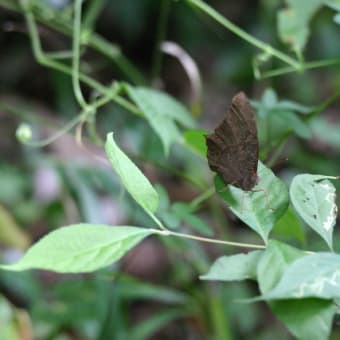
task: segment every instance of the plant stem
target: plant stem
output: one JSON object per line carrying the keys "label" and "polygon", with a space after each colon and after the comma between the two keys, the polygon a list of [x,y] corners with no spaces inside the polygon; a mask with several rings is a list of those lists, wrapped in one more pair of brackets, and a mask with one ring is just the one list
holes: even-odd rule
{"label": "plant stem", "polygon": [[340,96],[340,88],[338,88],[336,92],[330,97],[316,107],[316,108],[305,118],[309,120],[311,119],[319,113],[321,112],[334,103]]}
{"label": "plant stem", "polygon": [[[52,68],[69,75],[72,76],[72,69],[66,65],[61,63],[57,61],[46,57],[42,50],[39,36],[34,17],[31,11],[26,11],[25,14],[26,20],[28,27],[32,45],[32,49],[37,62],[45,66]],[[93,89],[102,94],[106,96],[111,98],[111,100],[123,107],[127,110],[137,115],[142,115],[142,113],[136,106],[132,104],[128,101],[107,89],[107,87],[101,84],[92,78],[82,73],[79,73],[79,79]]]}
{"label": "plant stem", "polygon": [[190,204],[191,209],[195,210],[198,206],[200,204],[207,199],[211,197],[215,192],[215,188],[213,187],[211,187],[209,188],[193,200],[192,201]]}
{"label": "plant stem", "polygon": [[170,5],[170,0],[160,0],[160,14],[158,19],[157,28],[157,32],[156,41],[154,47],[153,55],[152,60],[152,70],[151,77],[152,81],[156,80],[159,76],[161,68],[162,60],[162,53],[160,49],[160,45],[165,38],[166,34],[167,21],[169,13]]}
{"label": "plant stem", "polygon": [[80,114],[75,117],[71,120],[54,134],[45,139],[36,141],[28,141],[23,144],[28,145],[32,147],[43,147],[48,145],[56,140],[70,130],[83,119],[84,119],[84,115]]}
{"label": "plant stem", "polygon": [[72,48],[73,52],[72,63],[72,78],[73,90],[76,98],[79,104],[86,113],[88,106],[85,100],[81,90],[79,79],[79,74],[80,52],[80,47],[81,25],[81,16],[82,0],[75,0],[74,5],[74,16],[73,39],[73,46]]}
{"label": "plant stem", "polygon": [[[139,71],[123,54],[120,49],[120,47],[106,40],[99,35],[93,32],[87,38],[87,45],[106,57],[110,60],[113,61],[120,71],[126,76],[128,80],[135,84],[145,84],[145,80],[143,76]],[[39,22],[56,31],[64,34],[68,36],[72,36],[72,25],[57,11],[52,12],[53,16],[51,16],[51,10],[49,10],[48,15],[45,14],[44,7],[40,2],[35,2],[34,7],[29,10],[33,12]],[[22,8],[18,3],[12,0],[0,0],[0,6],[13,11],[26,14],[27,10]]]}
{"label": "plant stem", "polygon": [[94,1],[90,1],[88,4],[85,15],[84,16],[83,25],[83,29],[87,30],[92,32],[99,15],[105,5],[106,0],[98,0]]}
{"label": "plant stem", "polygon": [[167,233],[170,232],[162,223],[153,213],[146,209],[145,210],[147,213],[158,226],[161,230],[161,231],[157,229],[157,232]]}
{"label": "plant stem", "polygon": [[194,240],[204,242],[227,245],[236,247],[245,248],[260,249],[264,249],[267,247],[264,245],[260,245],[236,242],[226,241],[215,239],[191,235],[175,232],[168,230],[159,230],[155,229],[154,232],[161,235],[166,236],[175,236]]}
{"label": "plant stem", "polygon": [[[340,64],[340,58],[333,58],[335,59],[320,60],[316,61],[312,61],[304,63],[303,69],[305,70],[331,66]],[[262,75],[260,73],[260,79],[262,79],[274,77],[283,75],[297,71],[296,70],[296,69],[292,67],[288,66],[289,67],[284,67],[264,72]]]}
{"label": "plant stem", "polygon": [[216,21],[239,37],[244,40],[268,54],[273,56],[281,60],[291,66],[296,70],[300,70],[304,67],[299,62],[280,51],[274,48],[270,44],[265,43],[249,34],[234,24],[226,18],[221,15],[211,7],[204,2],[200,0],[185,0],[195,6],[208,15]]}

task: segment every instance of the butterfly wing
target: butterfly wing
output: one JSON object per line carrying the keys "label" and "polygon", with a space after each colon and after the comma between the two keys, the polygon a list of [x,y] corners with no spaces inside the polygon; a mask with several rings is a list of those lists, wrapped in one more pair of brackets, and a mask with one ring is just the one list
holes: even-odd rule
{"label": "butterfly wing", "polygon": [[209,165],[211,169],[219,174],[226,184],[231,184],[247,191],[252,189],[257,182],[258,145],[258,141],[255,114],[245,94],[241,92],[233,97],[231,106],[229,109],[225,118],[212,134],[206,136],[208,150],[207,155]]}

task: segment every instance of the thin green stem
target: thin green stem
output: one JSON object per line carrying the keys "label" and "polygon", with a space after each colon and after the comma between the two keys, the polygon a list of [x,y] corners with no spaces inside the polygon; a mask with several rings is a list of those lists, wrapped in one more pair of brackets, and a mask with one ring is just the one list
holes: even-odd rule
{"label": "thin green stem", "polygon": [[226,18],[221,15],[211,7],[204,2],[200,0],[185,0],[208,15],[216,21],[242,39],[266,53],[275,57],[281,60],[291,66],[296,70],[300,70],[304,67],[299,62],[282,52],[274,48],[270,45],[254,37],[238,27]]}
{"label": "thin green stem", "polygon": [[160,72],[162,63],[162,53],[160,47],[161,43],[165,40],[166,33],[167,21],[169,15],[170,5],[170,0],[160,0],[160,12],[157,25],[157,34],[155,43],[154,48],[152,60],[152,70],[151,79],[154,80],[159,77]]}
{"label": "thin green stem", "polygon": [[[145,210],[147,213],[151,218],[158,226],[161,230],[161,232],[165,232],[166,233],[170,232],[162,223],[153,213],[148,210]],[[160,232],[159,230],[156,231]]]}
{"label": "thin green stem", "polygon": [[[104,56],[111,60],[126,77],[130,81],[135,84],[146,84],[145,80],[143,76],[139,71],[123,54],[119,46],[108,41],[96,33],[88,34],[87,41],[88,46],[100,53]],[[12,0],[0,0],[0,6],[16,12],[27,14],[28,11],[32,11],[37,18],[38,21],[58,32],[65,34],[67,36],[71,36],[73,32],[72,24],[68,20],[68,19],[57,11],[51,11],[49,8],[48,14],[42,2],[35,2],[33,6],[25,6],[30,8],[26,8],[21,4]]]}
{"label": "thin green stem", "polygon": [[[48,145],[56,140],[69,131],[78,123],[82,120],[87,120],[89,119],[88,114],[88,112],[82,111],[76,117],[71,120],[63,127],[54,134],[47,138],[43,140],[37,141],[28,141],[24,144],[34,147],[42,147]],[[93,110],[97,110],[100,107],[111,101],[111,95],[109,96],[105,96],[101,98],[100,98],[95,102],[94,102],[92,106]]]}
{"label": "thin green stem", "polygon": [[85,100],[80,86],[79,75],[80,51],[80,47],[81,25],[81,18],[82,0],[75,0],[74,5],[74,15],[73,38],[73,43],[72,74],[72,79],[73,89],[75,97],[80,105],[84,111],[87,111],[88,105]]}
{"label": "thin green stem", "polygon": [[192,201],[190,204],[191,209],[195,210],[201,203],[209,198],[215,194],[215,188],[213,187],[211,187],[209,188],[193,200]]}
{"label": "thin green stem", "polygon": [[169,166],[157,161],[149,159],[136,155],[132,155],[130,154],[129,156],[140,161],[148,163],[158,167],[158,168],[166,170],[166,171],[186,180],[187,182],[191,183],[200,189],[201,189],[203,190],[207,188],[199,181],[195,178],[184,172],[179,170],[176,168]]}
{"label": "thin green stem", "polygon": [[93,1],[90,1],[88,4],[85,15],[84,14],[83,25],[83,29],[87,30],[92,32],[95,24],[100,13],[104,7],[106,2],[105,0],[97,0]]}
{"label": "thin green stem", "polygon": [[[311,69],[326,67],[332,66],[340,64],[340,58],[335,58],[333,59],[322,60],[316,61],[312,61],[304,63],[304,70]],[[284,67],[273,70],[267,71],[262,74],[260,74],[260,79],[262,79],[274,77],[283,75],[291,73],[296,71],[296,69],[288,66],[289,67]]]}
{"label": "thin green stem", "polygon": [[[57,70],[68,75],[72,76],[72,69],[66,65],[59,62],[55,60],[47,58],[42,50],[39,36],[34,17],[31,11],[26,11],[25,16],[31,40],[32,45],[32,49],[37,62],[43,65]],[[114,93],[114,94],[109,91],[106,87],[98,82],[92,78],[82,73],[79,73],[79,79],[84,83],[90,87],[98,92],[111,98],[112,102],[113,101],[132,113],[138,115],[142,115],[142,112],[134,105],[130,103],[130,102]]]}
{"label": "thin green stem", "polygon": [[49,52],[45,53],[46,57],[50,59],[71,59],[73,55],[73,52],[70,50],[67,50],[63,51]]}
{"label": "thin green stem", "polygon": [[71,120],[63,127],[54,134],[45,139],[38,141],[28,141],[23,144],[28,145],[32,147],[43,147],[48,145],[56,140],[72,129],[73,127],[83,119],[84,119],[84,115],[80,114],[75,117]]}
{"label": "thin green stem", "polygon": [[49,125],[53,125],[53,123],[48,119],[44,116],[38,116],[36,112],[36,111],[33,113],[29,111],[25,108],[26,109],[21,109],[20,104],[16,103],[15,106],[7,103],[3,101],[0,104],[0,110],[8,113],[13,114],[27,122],[34,123],[43,124],[47,126]]}
{"label": "thin green stem", "polygon": [[328,98],[314,109],[306,118],[308,120],[312,119],[315,116],[326,109],[328,107],[338,100],[340,96],[340,86],[335,93],[330,97]]}
{"label": "thin green stem", "polygon": [[243,248],[260,249],[264,249],[267,247],[264,245],[260,245],[245,243],[226,241],[210,238],[202,237],[186,234],[175,232],[168,230],[163,231],[157,230],[155,230],[154,229],[155,233],[166,236],[175,236],[194,240],[204,242],[219,244],[237,247]]}
{"label": "thin green stem", "polygon": [[277,148],[275,149],[274,154],[273,154],[268,162],[266,162],[267,167],[271,168],[275,163],[279,157],[282,152],[283,149],[286,143],[287,139],[283,139],[285,140],[282,140]]}
{"label": "thin green stem", "polygon": [[95,144],[102,146],[104,145],[104,142],[97,132],[96,125],[96,116],[95,114],[91,114],[88,118],[87,120],[87,124],[86,125],[90,140]]}

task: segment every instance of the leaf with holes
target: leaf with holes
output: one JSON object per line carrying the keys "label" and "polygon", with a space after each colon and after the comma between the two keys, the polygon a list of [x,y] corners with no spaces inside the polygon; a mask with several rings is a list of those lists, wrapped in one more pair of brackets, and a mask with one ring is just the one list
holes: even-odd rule
{"label": "leaf with holes", "polygon": [[60,228],[52,232],[45,236],[32,246],[17,263],[10,265],[2,265],[0,268],[13,271],[20,271],[30,269],[40,269],[49,270],[61,273],[67,273],[90,272],[109,265],[118,260],[130,249],[147,236],[155,232],[154,230],[127,226],[113,226],[89,224],[79,224]]}
{"label": "leaf with holes", "polygon": [[340,298],[340,254],[321,252],[299,258],[285,269],[277,285],[271,290],[270,290],[258,298],[253,299],[253,301],[262,300],[298,299],[313,297],[324,299],[331,299]]}
{"label": "leaf with holes", "polygon": [[332,241],[333,229],[336,221],[337,211],[337,207],[335,203],[335,186],[327,179],[336,179],[336,177],[317,175],[302,174],[294,177],[290,187],[290,197],[293,205],[297,212],[308,225],[313,229],[327,242],[328,246],[332,249]]}
{"label": "leaf with holes", "polygon": [[[284,322],[287,328],[299,339],[327,339],[329,335],[335,310],[334,305],[332,301],[314,298],[303,298],[301,299],[288,299],[267,301],[277,318]],[[259,262],[257,268],[257,276],[261,293],[264,295],[272,290],[280,281],[288,267],[298,259],[307,256],[305,252],[280,242],[276,241],[270,241]]]}
{"label": "leaf with holes", "polygon": [[233,213],[239,217],[246,224],[260,235],[265,242],[267,242],[268,236],[275,223],[282,217],[288,207],[289,202],[288,197],[288,190],[284,182],[275,176],[270,169],[266,168],[259,160],[258,167],[258,175],[260,180],[258,184],[254,187],[252,191],[246,192],[240,189],[230,185],[226,187],[223,181],[217,175],[215,178],[215,184],[216,190],[222,198],[229,206]]}

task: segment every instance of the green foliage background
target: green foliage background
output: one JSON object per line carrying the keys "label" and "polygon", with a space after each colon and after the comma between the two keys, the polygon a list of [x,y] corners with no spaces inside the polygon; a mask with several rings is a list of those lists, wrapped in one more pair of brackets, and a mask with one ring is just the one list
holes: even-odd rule
{"label": "green foliage background", "polygon": [[[33,243],[48,233],[65,225],[82,223],[157,227],[158,220],[152,217],[158,206],[157,215],[172,232],[196,235],[247,244],[261,244],[261,238],[237,218],[239,205],[228,202],[227,193],[220,193],[232,208],[234,216],[214,191],[213,175],[208,169],[201,135],[212,130],[222,120],[232,96],[241,89],[248,94],[257,113],[261,160],[288,184],[295,175],[304,173],[340,176],[340,75],[339,2],[320,0],[207,1],[208,7],[199,0],[175,1],[165,0],[83,1],[81,27],[74,26],[77,1],[23,1],[0,0],[0,121],[0,235],[2,263],[13,262]],[[301,330],[294,323],[294,308],[306,311],[311,328],[318,323],[311,315],[317,309],[328,322],[332,340],[339,337],[339,328],[328,300],[313,298],[270,302],[271,312],[264,303],[240,304],[235,299],[248,299],[259,294],[258,288],[251,282],[217,283],[197,280],[200,274],[222,279],[210,266],[219,256],[237,254],[235,248],[176,237],[149,237],[132,250],[119,262],[91,274],[60,274],[36,271],[18,272],[0,271],[0,339],[7,339],[242,339],[291,339],[290,332],[271,313],[290,325],[295,335]],[[320,234],[319,225],[307,229],[291,208],[275,226],[271,237],[305,250],[327,251],[332,239],[334,252],[340,252],[339,233],[336,228],[332,236]],[[236,272],[234,279],[259,277],[260,292],[267,296],[284,267],[302,255],[275,241],[269,246],[255,273],[248,270],[241,254],[236,258],[243,272]],[[108,165],[103,150],[105,135],[111,131],[121,147],[156,188],[151,190],[146,182],[137,192],[133,180],[121,184]],[[162,41],[172,41],[190,56],[198,68],[201,82],[187,70],[183,55],[175,57],[160,51]],[[126,251],[152,231],[140,229],[137,239],[133,229],[125,242]],[[102,252],[100,257],[105,265],[120,255]],[[272,257],[279,263],[275,270],[270,267]],[[152,196],[140,196],[146,187]],[[248,257],[257,262],[257,250]],[[326,334],[315,332],[315,339],[321,339]],[[160,98],[151,88],[164,91]],[[76,232],[72,238],[81,245]],[[40,261],[52,258],[45,249],[46,257]],[[111,236],[103,234],[103,243]],[[260,203],[266,206],[266,196]],[[47,269],[58,268],[53,263]]]}

